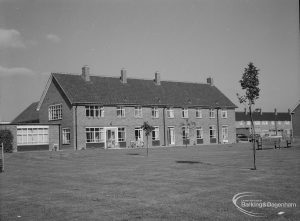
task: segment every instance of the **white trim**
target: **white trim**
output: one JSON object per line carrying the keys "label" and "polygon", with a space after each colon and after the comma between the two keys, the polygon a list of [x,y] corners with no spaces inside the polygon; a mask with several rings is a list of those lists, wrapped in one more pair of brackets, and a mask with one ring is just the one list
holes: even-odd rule
{"label": "white trim", "polygon": [[17,126],[17,129],[28,128],[45,128],[49,129],[49,126],[35,125],[37,126],[33,125],[24,126],[26,125],[23,126],[22,124],[21,126]]}

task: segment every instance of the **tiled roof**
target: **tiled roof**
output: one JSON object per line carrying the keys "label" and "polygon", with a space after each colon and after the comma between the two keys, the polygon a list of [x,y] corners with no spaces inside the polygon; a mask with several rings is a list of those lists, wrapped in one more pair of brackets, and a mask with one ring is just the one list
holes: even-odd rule
{"label": "tiled roof", "polygon": [[161,81],[161,85],[156,85],[153,80],[135,79],[128,78],[125,84],[121,83],[120,79],[116,77],[91,76],[88,82],[83,79],[80,75],[54,73],[52,75],[56,81],[68,98],[71,104],[86,104],[91,103],[107,105],[161,105],[178,107],[187,106],[211,107],[232,108],[236,108],[236,106],[219,90],[214,86],[202,83],[187,83],[181,82]]}
{"label": "tiled roof", "polygon": [[39,102],[35,102],[30,105],[22,112],[11,122],[14,123],[38,123],[39,121],[39,115],[37,110],[36,110],[38,103]]}
{"label": "tiled roof", "polygon": [[[278,112],[276,117],[274,112],[261,112],[263,113],[257,112],[253,112],[253,120],[256,121],[276,121],[274,120],[283,121],[290,121],[291,119],[291,117],[289,113]],[[249,113],[245,114],[245,112],[235,112],[236,120],[237,121],[250,121],[250,115]]]}

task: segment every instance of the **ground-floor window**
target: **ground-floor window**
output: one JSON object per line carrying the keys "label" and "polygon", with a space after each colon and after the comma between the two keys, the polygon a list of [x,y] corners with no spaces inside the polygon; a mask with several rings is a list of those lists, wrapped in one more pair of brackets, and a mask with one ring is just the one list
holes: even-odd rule
{"label": "ground-floor window", "polygon": [[210,127],[209,125],[210,138],[216,138],[216,126],[215,125],[211,125]]}
{"label": "ground-floor window", "polygon": [[104,139],[105,135],[104,128],[96,127],[90,127],[86,128],[86,142],[89,143],[98,143],[105,142]]}
{"label": "ground-floor window", "polygon": [[201,127],[197,127],[196,130],[197,139],[203,139],[203,128]]}
{"label": "ground-floor window", "polygon": [[159,127],[154,127],[154,130],[152,132],[152,140],[159,140]]}
{"label": "ground-floor window", "polygon": [[126,139],[126,135],[125,128],[121,127],[123,128],[118,128],[118,141],[120,142],[124,142]]}
{"label": "ground-floor window", "polygon": [[18,126],[17,129],[17,144],[20,145],[30,145],[28,144],[34,145],[45,144],[49,144],[49,127],[47,126]]}
{"label": "ground-floor window", "polygon": [[70,134],[70,128],[63,128],[62,130],[63,144],[70,144],[70,136],[71,132]]}
{"label": "ground-floor window", "polygon": [[143,130],[140,128],[135,128],[135,140],[138,141],[142,141],[143,139]]}

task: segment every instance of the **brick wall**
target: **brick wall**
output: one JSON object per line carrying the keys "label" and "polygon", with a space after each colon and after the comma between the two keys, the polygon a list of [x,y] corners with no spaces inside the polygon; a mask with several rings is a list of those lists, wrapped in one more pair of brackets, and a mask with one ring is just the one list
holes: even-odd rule
{"label": "brick wall", "polygon": [[299,105],[295,108],[294,113],[292,116],[293,130],[293,136],[296,138],[300,138],[300,105]]}
{"label": "brick wall", "polygon": [[[64,128],[69,128],[71,132],[71,143],[69,144],[62,144],[61,148],[64,149],[74,148],[75,145],[74,140],[75,139],[74,134],[73,108],[69,103],[67,99],[64,95],[60,88],[54,80],[52,80],[49,87],[46,95],[41,106],[39,111],[39,115],[40,123],[45,124],[61,124],[61,130]],[[49,121],[48,116],[48,110],[49,106],[55,104],[62,104],[62,119],[60,120],[53,120]],[[62,143],[62,135],[61,138],[61,142],[59,143]]]}
{"label": "brick wall", "polygon": [[[182,132],[182,128],[186,123],[186,119],[182,117],[182,108],[174,108],[174,118],[168,118],[165,113],[166,120],[165,133],[164,133],[163,114],[164,108],[158,108],[159,112],[159,118],[152,118],[151,107],[142,107],[143,114],[143,118],[134,118],[134,107],[125,107],[125,118],[117,118],[116,107],[104,107],[104,117],[100,118],[95,117],[95,118],[85,116],[85,106],[78,106],[77,111],[77,120],[78,142],[78,148],[86,148],[86,140],[85,127],[126,127],[126,135],[127,147],[130,142],[135,140],[134,129],[136,127],[140,127],[144,121],[148,121],[150,125],[159,127],[160,137],[160,145],[165,145],[165,141],[164,134],[166,135],[168,126],[173,126],[175,130],[175,145],[183,145]],[[202,127],[204,135],[204,144],[210,144],[209,131],[209,125],[215,125],[217,129],[217,117],[209,119],[209,109],[202,109],[202,118],[196,118],[196,110],[191,108],[189,111],[188,123],[195,123],[194,127],[190,129],[190,144],[193,145],[196,141],[196,127]],[[219,111],[219,132],[220,142],[222,142],[222,125],[228,126],[229,136],[229,143],[235,143],[235,113],[234,109],[228,109],[228,115],[226,119],[221,118],[221,111]],[[150,134],[149,139],[149,146],[152,146],[152,137]],[[144,137],[144,141],[146,141],[146,137]],[[74,112],[73,116],[75,116]]]}

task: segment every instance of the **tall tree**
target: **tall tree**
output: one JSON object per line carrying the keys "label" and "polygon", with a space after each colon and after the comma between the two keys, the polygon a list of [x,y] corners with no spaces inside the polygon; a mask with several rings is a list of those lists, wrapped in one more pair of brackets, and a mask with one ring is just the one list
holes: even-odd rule
{"label": "tall tree", "polygon": [[[248,107],[251,121],[252,134],[252,138],[255,138],[255,130],[253,120],[252,110],[254,105],[255,105],[255,102],[259,97],[260,88],[258,87],[259,85],[259,79],[258,77],[259,73],[259,69],[256,68],[252,62],[248,63],[248,67],[244,69],[244,72],[241,80],[239,81],[243,90],[245,90],[245,94],[241,95],[237,94],[240,103],[245,105]],[[253,169],[256,170],[256,155],[255,144],[255,140],[253,140]]]}
{"label": "tall tree", "polygon": [[147,158],[148,156],[148,146],[149,148],[148,138],[151,133],[155,128],[148,123],[149,122],[144,122],[142,126],[141,127],[145,133],[145,134],[147,138]]}

